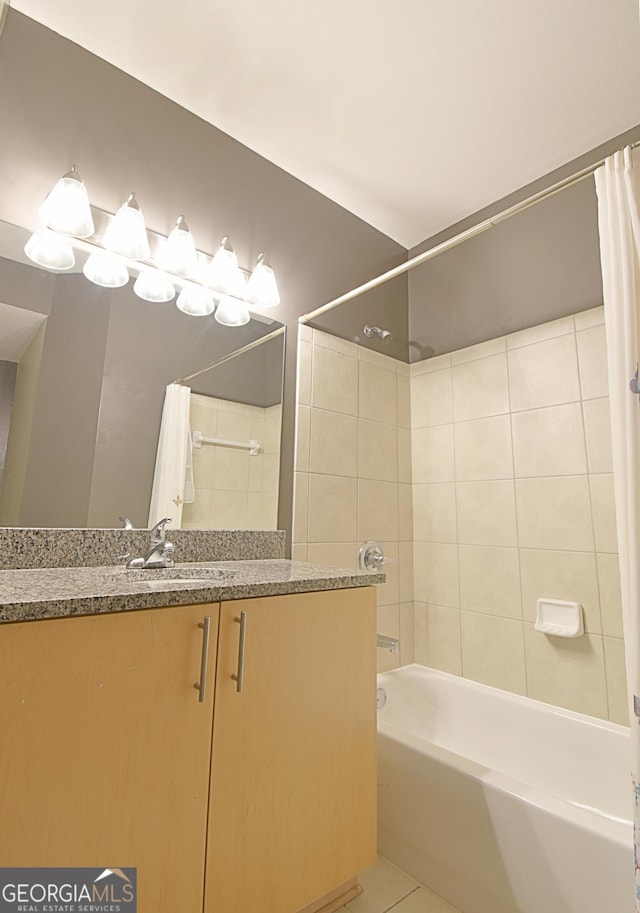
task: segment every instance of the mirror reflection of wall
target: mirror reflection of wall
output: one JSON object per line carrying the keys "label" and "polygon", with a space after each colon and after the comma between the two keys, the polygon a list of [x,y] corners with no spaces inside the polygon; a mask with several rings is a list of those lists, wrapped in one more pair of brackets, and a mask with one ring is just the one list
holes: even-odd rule
{"label": "mirror reflection of wall", "polygon": [[[154,304],[136,298],[129,287],[109,291],[90,284],[82,274],[56,275],[14,259],[29,235],[25,231],[3,224],[0,237],[13,236],[12,254],[3,246],[0,250],[0,445],[9,414],[6,403],[12,401],[0,501],[0,526],[117,527],[119,515],[128,515],[137,527],[146,526],[165,385],[208,366],[279,328],[281,324],[261,317],[240,328],[223,327],[207,317],[195,319],[178,311],[174,303]],[[192,386],[195,394],[263,409],[281,403],[284,341],[283,335],[214,370],[200,374]],[[242,528],[261,512],[245,508],[243,523],[239,511],[234,514],[234,527]],[[189,526],[213,525],[209,516],[201,522],[193,515]],[[211,490],[224,491],[220,482],[210,478]],[[3,380],[15,373],[14,392]],[[274,510],[270,528],[276,527]],[[271,461],[279,459],[274,448]]]}

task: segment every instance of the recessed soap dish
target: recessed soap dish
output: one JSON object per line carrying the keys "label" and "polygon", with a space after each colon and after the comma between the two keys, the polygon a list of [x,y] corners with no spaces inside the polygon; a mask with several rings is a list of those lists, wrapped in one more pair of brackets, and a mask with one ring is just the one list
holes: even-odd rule
{"label": "recessed soap dish", "polygon": [[580,603],[563,601],[544,598],[538,598],[537,603],[535,629],[544,633],[555,636],[574,638],[584,634],[583,610]]}

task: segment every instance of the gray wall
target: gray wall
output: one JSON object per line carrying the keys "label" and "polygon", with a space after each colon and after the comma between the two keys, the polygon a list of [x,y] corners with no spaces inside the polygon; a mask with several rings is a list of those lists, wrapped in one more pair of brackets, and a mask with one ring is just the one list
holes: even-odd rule
{"label": "gray wall", "polygon": [[[55,180],[75,162],[82,173],[94,204],[112,212],[135,189],[150,229],[167,235],[179,213],[184,213],[200,248],[213,252],[224,234],[230,235],[242,266],[249,267],[264,249],[277,274],[283,304],[273,316],[288,325],[283,420],[283,463],[279,525],[290,530],[292,491],[294,403],[297,317],[407,259],[405,249],[331,201],[216,129],[132,78],[10,8],[0,40],[0,219],[32,228],[37,226],[36,210]],[[389,314],[407,310],[403,284],[384,300]]]}
{"label": "gray wall", "polygon": [[[602,283],[600,267],[596,193],[593,177],[589,177],[414,269],[409,272],[409,360],[413,362],[461,348],[602,304]],[[410,251],[410,256],[415,256],[592,164],[627,144],[640,139],[639,127],[612,140],[588,154],[433,237]]]}

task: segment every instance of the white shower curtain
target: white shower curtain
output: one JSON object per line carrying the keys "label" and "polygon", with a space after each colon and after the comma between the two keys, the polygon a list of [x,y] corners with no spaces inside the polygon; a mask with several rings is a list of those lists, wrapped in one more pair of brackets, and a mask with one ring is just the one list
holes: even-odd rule
{"label": "white shower curtain", "polygon": [[624,633],[632,745],[631,761],[634,795],[634,824],[636,891],[636,912],[640,913],[640,384],[638,375],[640,312],[640,153],[628,147],[608,158],[595,174],[598,203],[598,213],[606,327],[614,477]]}
{"label": "white shower curtain", "polygon": [[149,515],[149,529],[166,516],[172,518],[172,528],[181,528],[183,504],[194,500],[193,478],[191,472],[191,439],[189,419],[190,413],[190,388],[180,384],[169,384],[166,388],[156,460]]}

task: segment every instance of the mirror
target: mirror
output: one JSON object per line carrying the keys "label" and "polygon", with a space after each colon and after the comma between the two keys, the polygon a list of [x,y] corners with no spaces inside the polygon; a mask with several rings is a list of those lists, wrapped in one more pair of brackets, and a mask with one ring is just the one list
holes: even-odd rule
{"label": "mirror", "polygon": [[231,528],[276,529],[284,346],[284,325],[255,313],[244,327],[225,327],[210,317],[190,317],[177,309],[174,301],[158,305],[137,298],[131,284],[119,289],[104,289],[88,281],[82,273],[83,253],[76,252],[76,267],[67,273],[54,273],[35,266],[22,252],[30,233],[16,226],[0,223],[0,526],[41,527],[115,527],[120,515],[129,517],[136,527],[147,527],[159,429],[166,385],[183,378],[191,390],[191,426],[205,438],[243,443],[255,438],[260,446],[253,455],[248,448],[204,442],[193,450],[195,500],[184,508],[182,528]]}

